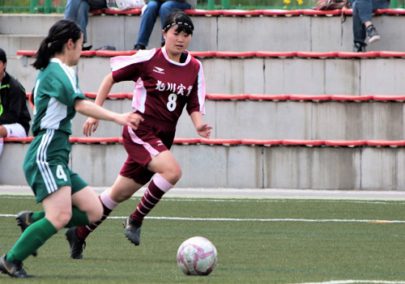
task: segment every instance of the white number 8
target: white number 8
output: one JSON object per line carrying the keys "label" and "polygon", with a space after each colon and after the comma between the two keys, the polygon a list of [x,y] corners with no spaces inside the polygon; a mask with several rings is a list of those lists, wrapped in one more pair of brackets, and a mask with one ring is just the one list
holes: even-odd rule
{"label": "white number 8", "polygon": [[176,108],[177,94],[173,93],[168,96],[167,110],[168,109],[170,111],[174,111]]}

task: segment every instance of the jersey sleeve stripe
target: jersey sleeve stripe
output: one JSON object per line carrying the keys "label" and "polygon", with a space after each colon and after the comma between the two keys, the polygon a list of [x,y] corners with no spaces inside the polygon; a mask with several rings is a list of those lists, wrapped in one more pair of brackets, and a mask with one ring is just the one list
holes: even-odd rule
{"label": "jersey sleeve stripe", "polygon": [[114,71],[115,71],[132,64],[138,63],[150,60],[154,55],[156,53],[156,49],[151,49],[153,50],[141,50],[136,53],[136,54],[129,56],[120,56],[112,57],[110,60],[110,64],[113,72]]}
{"label": "jersey sleeve stripe", "polygon": [[205,104],[206,88],[206,84],[203,69],[203,67],[200,61],[198,61],[200,68],[199,67],[198,78],[198,89],[197,93],[200,109],[201,114],[205,114]]}

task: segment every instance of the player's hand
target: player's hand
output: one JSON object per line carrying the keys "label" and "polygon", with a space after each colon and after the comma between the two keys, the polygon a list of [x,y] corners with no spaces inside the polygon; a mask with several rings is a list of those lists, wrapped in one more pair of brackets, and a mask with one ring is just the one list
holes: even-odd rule
{"label": "player's hand", "polygon": [[205,124],[198,126],[196,129],[197,133],[202,137],[205,138],[209,138],[211,133],[212,127],[207,124]]}
{"label": "player's hand", "polygon": [[127,125],[133,129],[135,130],[139,127],[140,123],[144,121],[143,117],[140,114],[136,113],[123,113],[125,114],[121,114],[117,117],[118,119],[116,122],[123,125]]}
{"label": "player's hand", "polygon": [[87,119],[83,125],[83,134],[86,136],[91,136],[97,129],[99,124],[99,120],[94,118],[91,118],[91,117]]}

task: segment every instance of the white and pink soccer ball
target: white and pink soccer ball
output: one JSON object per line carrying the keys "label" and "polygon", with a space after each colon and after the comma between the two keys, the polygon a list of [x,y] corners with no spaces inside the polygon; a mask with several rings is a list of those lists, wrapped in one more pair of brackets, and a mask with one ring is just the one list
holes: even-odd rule
{"label": "white and pink soccer ball", "polygon": [[215,246],[206,238],[200,236],[196,236],[186,240],[182,243],[178,249],[177,254],[177,264],[183,273],[187,275],[209,275],[214,269],[217,263],[217,251]]}

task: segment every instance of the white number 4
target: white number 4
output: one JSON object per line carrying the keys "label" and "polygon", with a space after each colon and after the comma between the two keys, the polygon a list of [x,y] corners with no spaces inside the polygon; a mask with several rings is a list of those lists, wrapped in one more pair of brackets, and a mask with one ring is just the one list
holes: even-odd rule
{"label": "white number 4", "polygon": [[65,181],[69,180],[67,178],[67,176],[63,169],[62,165],[58,165],[56,169],[56,175],[58,179],[61,179]]}

